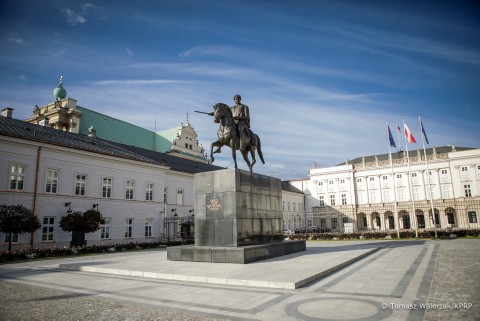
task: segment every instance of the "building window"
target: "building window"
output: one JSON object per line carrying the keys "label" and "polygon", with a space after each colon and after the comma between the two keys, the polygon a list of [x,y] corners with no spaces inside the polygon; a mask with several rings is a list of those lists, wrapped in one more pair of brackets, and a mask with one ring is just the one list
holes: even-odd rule
{"label": "building window", "polygon": [[365,196],[363,192],[359,192],[358,195],[358,203],[360,204],[364,204],[365,202]]}
{"label": "building window", "polygon": [[325,218],[321,218],[320,221],[320,227],[322,228],[326,228],[326,220]]}
{"label": "building window", "polygon": [[358,178],[356,179],[357,183],[362,183],[362,178]]}
{"label": "building window", "polygon": [[55,218],[53,217],[45,217],[43,218],[42,231],[42,241],[53,241],[54,239],[54,228]]}
{"label": "building window", "polygon": [[167,203],[167,189],[168,188],[164,187],[164,191],[163,195],[164,203]]}
{"label": "building window", "polygon": [[133,180],[127,180],[125,183],[125,199],[129,200],[133,200],[134,198],[134,189],[135,181]]}
{"label": "building window", "polygon": [[433,199],[437,198],[436,197],[435,193],[435,189],[433,185],[431,190],[429,186],[426,186],[426,195],[428,200]]}
{"label": "building window", "polygon": [[102,180],[102,197],[105,198],[111,198],[112,185],[113,179],[109,177],[104,177]]}
{"label": "building window", "polygon": [[340,179],[340,184],[345,184],[345,179]]}
{"label": "building window", "polygon": [[290,211],[291,210],[291,206],[289,201],[287,204],[287,211]]}
{"label": "building window", "polygon": [[85,195],[86,185],[86,174],[76,174],[75,189],[75,195],[79,196],[83,196]]}
{"label": "building window", "polygon": [[10,188],[11,190],[22,191],[24,190],[24,184],[25,178],[26,166],[22,165],[15,164],[11,166],[10,184]]}
{"label": "building window", "polygon": [[6,233],[8,234],[5,234],[4,242],[7,243],[9,243],[10,239],[10,235],[12,239],[12,243],[18,243],[19,239],[19,234],[15,233],[9,234],[11,233]]}
{"label": "building window", "polygon": [[153,199],[153,192],[154,184],[155,183],[149,182],[146,183],[145,200],[148,201],[152,201]]}
{"label": "building window", "polygon": [[388,216],[389,228],[391,229],[395,229],[395,223],[394,216]]}
{"label": "building window", "polygon": [[448,174],[448,170],[446,169],[442,169],[441,172],[442,175],[447,175]]}
{"label": "building window", "polygon": [[342,218],[343,224],[345,224],[349,223],[349,218],[345,216]]}
{"label": "building window", "polygon": [[319,181],[321,182],[318,182],[318,186],[323,186],[323,182]]}
{"label": "building window", "polygon": [[338,218],[334,217],[332,217],[331,220],[332,229],[336,229],[338,226]]}
{"label": "building window", "polygon": [[183,205],[184,198],[183,200],[183,198],[184,190],[180,188],[178,189],[177,190],[177,205]]}
{"label": "building window", "polygon": [[106,218],[104,219],[105,223],[101,225],[100,224],[101,235],[100,239],[110,239],[110,234],[111,218]]}
{"label": "building window", "polygon": [[436,226],[440,226],[440,215],[438,210],[436,208],[434,211],[435,224]]}
{"label": "building window", "polygon": [[321,207],[325,206],[325,202],[324,197],[322,194],[320,197],[319,195],[319,206],[323,206]]}
{"label": "building window", "polygon": [[46,176],[46,181],[45,192],[48,193],[56,194],[57,192],[58,182],[59,170],[49,169],[47,169]]}
{"label": "building window", "polygon": [[449,199],[450,197],[450,189],[449,185],[442,185],[442,197],[445,199]]}
{"label": "building window", "polygon": [[347,196],[344,192],[342,195],[341,193],[341,199],[342,205],[347,205]]}
{"label": "building window", "polygon": [[[468,213],[469,223],[475,223],[479,222],[477,220],[477,216],[475,211],[469,211]],[[17,237],[18,239],[18,236]]]}
{"label": "building window", "polygon": [[418,187],[414,187],[412,190],[414,200],[416,201],[420,200],[420,189]]}
{"label": "building window", "polygon": [[369,181],[371,182],[375,181],[375,178],[373,177],[369,177]]}
{"label": "building window", "polygon": [[336,199],[335,201],[335,195],[330,195],[330,204],[331,206],[335,206],[336,202],[335,203]]}
{"label": "building window", "polygon": [[403,189],[398,189],[398,201],[401,202],[405,201],[405,190]]}
{"label": "building window", "polygon": [[147,218],[145,222],[145,237],[152,237],[152,230],[153,222],[153,218]]}
{"label": "building window", "polygon": [[397,174],[396,177],[398,179],[402,179],[403,177],[403,175],[401,174]]}
{"label": "building window", "polygon": [[377,203],[377,196],[375,191],[371,191],[369,196],[370,200],[369,199],[370,203]]}
{"label": "building window", "polygon": [[132,218],[126,218],[125,221],[125,238],[132,238],[133,236],[133,227],[134,219]]}
{"label": "building window", "polygon": [[471,188],[470,184],[466,184],[465,183],[464,188],[465,197],[472,197]]}
{"label": "building window", "polygon": [[417,176],[418,176],[416,172],[412,173],[411,174],[412,179],[413,178],[417,178]]}
{"label": "building window", "polygon": [[284,212],[285,210],[285,201],[282,201],[282,206]]}
{"label": "building window", "polygon": [[388,180],[388,176],[384,175],[383,177],[382,175],[382,180],[387,181]]}
{"label": "building window", "polygon": [[332,181],[331,179],[329,182],[329,185],[333,185],[334,183],[333,179]]}
{"label": "building window", "polygon": [[418,228],[425,228],[425,222],[424,215],[417,215],[417,224]]}
{"label": "building window", "polygon": [[461,169],[462,172],[467,172],[468,171],[468,167],[466,166],[462,166]]}
{"label": "building window", "polygon": [[368,227],[367,221],[367,217],[365,216],[363,216],[363,227],[366,228]]}
{"label": "building window", "polygon": [[447,213],[447,220],[448,224],[450,224],[454,225],[455,223],[455,217],[454,213],[450,212],[451,213]]}
{"label": "building window", "polygon": [[390,198],[390,191],[388,190],[384,190],[383,193],[383,199],[384,203],[387,203],[391,201]]}

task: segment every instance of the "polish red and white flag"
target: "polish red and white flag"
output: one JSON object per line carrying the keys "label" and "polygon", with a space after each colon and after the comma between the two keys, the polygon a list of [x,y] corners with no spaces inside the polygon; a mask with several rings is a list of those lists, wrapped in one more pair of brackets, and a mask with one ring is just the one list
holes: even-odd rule
{"label": "polish red and white flag", "polygon": [[404,123],[404,133],[406,137],[408,142],[411,143],[416,143],[416,142],[413,136],[406,123]]}

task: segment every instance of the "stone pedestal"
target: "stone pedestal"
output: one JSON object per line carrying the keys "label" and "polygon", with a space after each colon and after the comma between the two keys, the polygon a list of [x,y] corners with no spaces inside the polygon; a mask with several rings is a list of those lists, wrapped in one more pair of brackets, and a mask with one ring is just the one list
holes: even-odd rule
{"label": "stone pedestal", "polygon": [[269,258],[297,252],[305,250],[305,241],[283,241],[283,223],[281,181],[276,178],[236,169],[227,169],[216,171],[194,174],[195,206],[195,246],[173,247],[168,248],[167,256],[169,260],[247,263]]}

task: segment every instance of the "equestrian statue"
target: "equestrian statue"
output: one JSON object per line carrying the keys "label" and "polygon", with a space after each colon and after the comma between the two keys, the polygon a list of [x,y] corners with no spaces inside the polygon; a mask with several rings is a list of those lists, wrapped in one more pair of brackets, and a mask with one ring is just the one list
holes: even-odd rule
{"label": "equestrian statue", "polygon": [[[213,154],[221,152],[221,147],[226,146],[230,147],[232,151],[232,158],[237,169],[236,154],[236,150],[240,151],[251,172],[254,164],[256,163],[255,152],[257,152],[263,164],[265,164],[261,148],[261,142],[259,136],[253,133],[250,127],[250,120],[249,109],[247,105],[241,104],[241,95],[234,95],[235,105],[231,107],[222,103],[218,103],[213,106],[214,111],[210,113],[195,111],[197,112],[214,116],[214,122],[219,124],[219,129],[217,133],[218,140],[211,144],[210,160],[213,164],[214,158]],[[250,153],[252,161],[249,160],[248,153]]]}

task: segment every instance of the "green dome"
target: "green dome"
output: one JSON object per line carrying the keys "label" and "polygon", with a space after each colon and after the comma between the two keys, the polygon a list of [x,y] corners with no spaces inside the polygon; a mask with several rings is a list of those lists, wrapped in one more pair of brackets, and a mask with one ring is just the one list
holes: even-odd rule
{"label": "green dome", "polygon": [[67,97],[67,92],[63,87],[63,76],[61,76],[59,85],[54,89],[53,93],[55,100],[59,100],[64,99]]}

